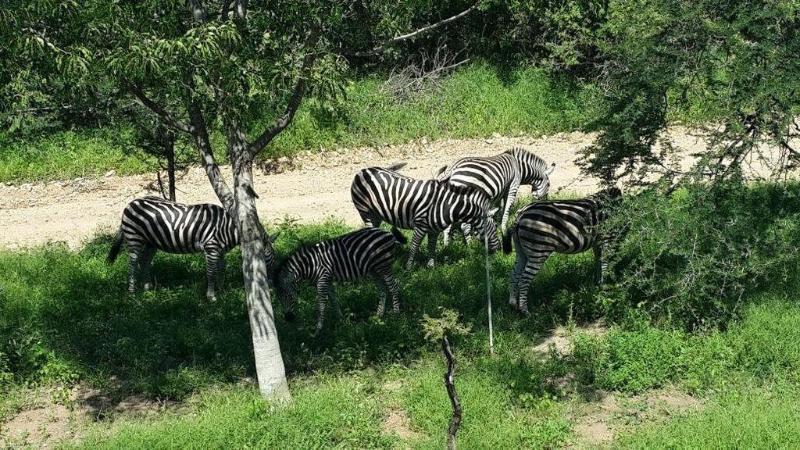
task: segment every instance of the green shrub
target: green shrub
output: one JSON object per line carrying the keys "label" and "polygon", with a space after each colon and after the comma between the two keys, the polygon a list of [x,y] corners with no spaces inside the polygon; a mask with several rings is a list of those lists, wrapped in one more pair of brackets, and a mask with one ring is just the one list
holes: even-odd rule
{"label": "green shrub", "polygon": [[709,329],[724,325],[739,314],[744,301],[761,288],[788,289],[800,262],[800,196],[797,184],[762,184],[751,186],[736,181],[711,185],[686,185],[666,198],[653,189],[628,199],[616,216],[605,225],[610,229],[627,228],[628,232],[614,258],[614,269],[620,276],[603,295],[606,311],[618,318],[630,313],[630,308],[638,309],[656,320],[693,329]]}

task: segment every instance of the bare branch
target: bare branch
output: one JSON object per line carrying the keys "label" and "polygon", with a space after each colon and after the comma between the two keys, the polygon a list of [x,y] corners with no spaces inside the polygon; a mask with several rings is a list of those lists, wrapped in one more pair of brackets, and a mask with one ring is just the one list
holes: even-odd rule
{"label": "bare branch", "polygon": [[251,144],[248,149],[249,156],[252,158],[259,152],[281,132],[290,124],[301,103],[306,91],[306,76],[316,60],[317,52],[310,52],[304,57],[300,73],[294,87],[292,94],[282,115]]}
{"label": "bare branch", "polygon": [[234,214],[234,197],[231,190],[222,177],[221,172],[213,154],[213,150],[210,141],[204,117],[201,108],[195,101],[191,101],[188,107],[190,119],[192,124],[192,134],[195,140],[196,147],[200,151],[208,178],[217,196],[225,208],[230,214]]}
{"label": "bare branch", "polygon": [[246,19],[247,9],[247,0],[236,0],[235,5],[235,15],[238,20],[243,21]]}
{"label": "bare branch", "polygon": [[372,56],[382,52],[390,45],[399,42],[407,40],[426,33],[463,17],[467,15],[477,8],[480,3],[476,3],[465,10],[457,14],[444,19],[440,21],[420,28],[414,31],[401,35],[392,38],[387,40],[370,50],[355,52],[349,55],[359,57]]}
{"label": "bare branch", "polygon": [[193,134],[190,126],[178,120],[164,108],[151,99],[146,95],[141,87],[126,80],[123,80],[123,85],[137,98],[138,102],[160,117],[160,118],[169,128],[189,134]]}

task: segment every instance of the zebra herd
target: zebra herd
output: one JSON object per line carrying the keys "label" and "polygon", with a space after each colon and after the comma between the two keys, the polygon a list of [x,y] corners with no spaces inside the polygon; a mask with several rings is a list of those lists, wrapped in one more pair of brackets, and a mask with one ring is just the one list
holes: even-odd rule
{"label": "zebra herd", "polygon": [[[400,246],[408,241],[399,229],[413,230],[406,267],[412,267],[423,238],[427,237],[429,268],[434,265],[438,236],[443,232],[446,244],[453,226],[460,226],[468,240],[472,234],[486,240],[491,251],[500,250],[501,244],[494,218],[497,201],[502,203],[501,229],[503,252],[510,253],[514,244],[516,260],[511,276],[509,303],[521,314],[529,315],[527,303],[531,281],[552,252],[575,253],[594,248],[596,263],[596,282],[602,283],[606,250],[612,237],[600,231],[599,225],[607,217],[609,208],[622,196],[618,188],[607,189],[586,199],[548,201],[549,177],[555,167],[525,149],[514,148],[495,156],[463,158],[439,170],[437,178],[426,180],[415,179],[399,173],[405,164],[361,169],[351,183],[351,198],[366,228],[299,248],[277,265],[272,248],[274,237],[264,234],[267,244],[264,256],[287,320],[293,319],[298,282],[309,280],[317,289],[317,332],[322,328],[327,304],[331,303],[336,313],[341,314],[338,302],[331,287],[334,282],[353,281],[369,277],[377,281],[381,294],[376,314],[382,315],[386,308],[386,298],[390,296],[394,313],[400,310],[400,290],[392,269]],[[154,197],[135,199],[124,209],[121,224],[107,259],[112,264],[123,246],[127,244],[129,259],[128,291],[135,292],[138,280],[144,276],[144,289],[152,288],[150,265],[156,249],[171,253],[204,252],[206,261],[207,299],[214,301],[224,270],[224,254],[240,242],[235,222],[222,207],[208,204],[184,205]],[[511,208],[520,185],[530,185],[536,200],[518,213],[514,224],[507,226]],[[384,221],[391,226],[391,233],[378,228]]]}

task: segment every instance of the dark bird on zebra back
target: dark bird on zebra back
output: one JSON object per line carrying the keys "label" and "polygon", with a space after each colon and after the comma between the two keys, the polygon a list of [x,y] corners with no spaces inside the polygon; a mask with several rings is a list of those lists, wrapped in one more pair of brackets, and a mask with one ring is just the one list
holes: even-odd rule
{"label": "dark bird on zebra back", "polygon": [[[116,259],[124,244],[128,245],[129,265],[128,289],[131,294],[136,291],[136,285],[139,277],[145,278],[144,290],[152,289],[151,265],[156,249],[169,253],[190,253],[203,252],[206,260],[207,290],[207,298],[212,301],[216,300],[216,286],[222,284],[225,268],[225,254],[231,249],[239,244],[239,235],[235,220],[220,206],[212,204],[185,205],[157,197],[152,196],[132,200],[123,211],[121,223],[112,246],[107,257],[107,263],[112,264]],[[275,261],[272,244],[277,236],[270,236],[262,229],[265,245],[263,256],[268,270],[273,268]]]}
{"label": "dark bird on zebra back", "polygon": [[445,183],[435,180],[422,180],[414,179],[396,172],[397,165],[389,168],[372,167],[360,170],[355,176],[351,185],[351,198],[358,212],[367,227],[378,228],[383,221],[397,228],[414,230],[406,266],[410,268],[423,238],[427,235],[429,254],[429,266],[433,265],[437,238],[439,233],[454,223],[468,223],[480,235],[488,234],[491,250],[498,250],[500,245],[494,221],[490,216],[490,199],[482,192],[477,191],[463,192],[452,188]]}
{"label": "dark bird on zebra back", "polygon": [[604,230],[600,227],[621,199],[621,192],[616,186],[601,191],[587,198],[574,200],[536,201],[519,211],[515,222],[503,235],[503,251],[508,254],[512,251],[511,240],[516,250],[516,261],[511,274],[509,303],[522,314],[529,315],[527,304],[531,282],[549,256],[554,252],[570,254],[579,253],[593,248],[595,256],[595,283],[603,284],[603,274],[607,267],[607,255],[619,237],[619,232]]}
{"label": "dark bird on zebra back", "polygon": [[284,316],[287,321],[294,321],[298,283],[303,280],[309,280],[317,289],[317,321],[315,334],[322,329],[327,302],[330,300],[336,314],[341,317],[341,309],[332,286],[334,282],[353,281],[368,277],[374,279],[380,288],[381,294],[377,309],[377,316],[383,316],[385,309],[386,297],[391,296],[393,312],[400,312],[399,286],[392,272],[392,267],[399,249],[399,245],[406,242],[405,236],[398,232],[390,232],[373,228],[364,228],[341,236],[301,247],[280,263],[276,272],[276,284],[279,298],[284,310]]}

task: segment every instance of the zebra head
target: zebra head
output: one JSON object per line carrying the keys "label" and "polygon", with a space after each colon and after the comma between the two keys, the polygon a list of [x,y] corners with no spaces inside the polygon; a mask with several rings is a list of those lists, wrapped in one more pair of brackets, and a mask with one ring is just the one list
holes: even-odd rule
{"label": "zebra head", "polygon": [[544,168],[544,167],[540,169],[541,177],[535,181],[532,185],[532,194],[538,199],[543,200],[547,199],[549,193],[550,185],[550,181],[549,176],[555,169],[555,163],[552,163],[548,168]]}
{"label": "zebra head", "polygon": [[487,213],[487,217],[477,219],[471,224],[473,227],[475,235],[479,237],[482,243],[484,242],[487,235],[488,234],[489,253],[493,253],[501,248],[501,242],[497,235],[497,226],[493,216],[499,208],[494,208]]}
{"label": "zebra head", "polygon": [[277,296],[284,310],[284,317],[286,321],[291,322],[295,320],[295,308],[297,293],[297,284],[298,278],[296,270],[292,262],[292,255],[278,267],[276,278]]}

